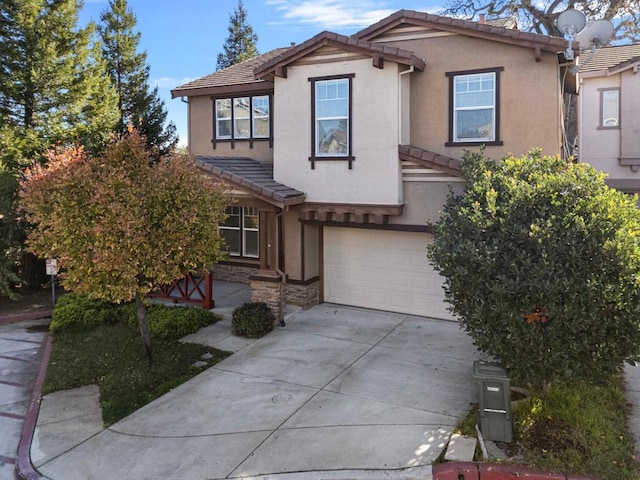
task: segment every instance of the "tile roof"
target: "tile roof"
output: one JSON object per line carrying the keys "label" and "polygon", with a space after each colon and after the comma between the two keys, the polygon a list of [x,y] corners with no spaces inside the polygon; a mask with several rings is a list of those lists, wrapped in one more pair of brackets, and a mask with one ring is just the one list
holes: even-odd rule
{"label": "tile roof", "polygon": [[172,90],[172,97],[206,94],[217,88],[227,87],[233,85],[243,85],[248,86],[252,84],[258,88],[267,87],[272,84],[262,79],[258,79],[254,76],[253,72],[256,67],[290,49],[292,47],[284,47],[275,49],[251,59],[244,61],[208,75],[179,86]]}
{"label": "tile roof", "polygon": [[482,23],[410,10],[400,10],[353,35],[356,38],[370,40],[398,25],[407,24],[425,25],[437,29],[509,43],[535,48],[539,48],[546,51],[557,52],[566,48],[566,43],[563,38],[537,34],[500,26],[496,26],[489,22]]}
{"label": "tile roof", "polygon": [[442,155],[417,147],[409,145],[398,145],[399,159],[411,161],[456,176],[461,176],[459,168],[460,166],[460,160]]}
{"label": "tile roof", "polygon": [[604,47],[597,50],[595,55],[591,56],[589,52],[581,54],[581,60],[580,73],[587,72],[614,69],[631,60],[636,57],[640,56],[640,44],[635,45],[624,45]]}
{"label": "tile roof", "polygon": [[281,208],[288,205],[294,205],[304,203],[305,193],[275,181],[273,177],[273,165],[259,162],[253,159],[245,157],[224,157],[196,156],[195,165],[234,186],[249,192],[253,195]]}
{"label": "tile roof", "polygon": [[341,47],[347,50],[361,53],[406,65],[411,65],[420,70],[424,70],[425,62],[410,51],[395,47],[373,43],[368,41],[331,32],[323,31],[310,39],[290,49],[276,57],[266,61],[255,69],[254,74],[261,78],[276,73],[277,68],[281,68],[310,53],[317,49],[327,45]]}
{"label": "tile roof", "polygon": [[512,16],[510,17],[505,17],[490,19],[486,19],[484,23],[488,25],[512,29],[517,29],[517,16]]}

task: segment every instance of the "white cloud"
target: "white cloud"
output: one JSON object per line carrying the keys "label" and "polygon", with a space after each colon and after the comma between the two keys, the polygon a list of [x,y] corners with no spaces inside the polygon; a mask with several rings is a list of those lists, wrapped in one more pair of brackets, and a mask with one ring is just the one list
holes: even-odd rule
{"label": "white cloud", "polygon": [[366,0],[357,2],[342,0],[266,0],[266,4],[273,6],[282,13],[283,23],[297,23],[315,26],[326,29],[335,29],[360,28],[365,27],[393,13],[396,9],[384,8],[385,4],[377,1]]}
{"label": "white cloud", "polygon": [[151,79],[150,84],[159,88],[166,88],[170,89],[189,82],[195,80],[195,78],[188,78],[188,77],[177,79],[179,78],[167,77],[159,77],[161,78]]}
{"label": "white cloud", "polygon": [[323,29],[336,30],[355,28],[364,28],[376,22],[402,8],[432,13],[436,13],[443,8],[432,6],[424,7],[405,5],[401,7],[396,6],[401,2],[386,0],[265,0],[265,4],[273,7],[281,13],[282,20],[277,22],[271,22],[272,25],[288,25],[297,24],[301,26],[312,26]]}

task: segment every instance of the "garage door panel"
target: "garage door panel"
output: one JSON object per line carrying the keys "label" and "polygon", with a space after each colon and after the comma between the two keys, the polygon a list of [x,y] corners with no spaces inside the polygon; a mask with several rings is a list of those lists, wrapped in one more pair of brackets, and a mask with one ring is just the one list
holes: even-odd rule
{"label": "garage door panel", "polygon": [[324,227],[324,301],[446,319],[453,318],[444,301],[443,279],[428,262],[426,248],[432,237],[425,233],[340,228],[336,227]]}

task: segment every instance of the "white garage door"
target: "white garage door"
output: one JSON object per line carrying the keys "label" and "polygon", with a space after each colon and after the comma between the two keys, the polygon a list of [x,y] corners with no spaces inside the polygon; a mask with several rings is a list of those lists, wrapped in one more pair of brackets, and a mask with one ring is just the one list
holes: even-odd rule
{"label": "white garage door", "polygon": [[443,279],[429,264],[425,250],[432,238],[431,234],[422,233],[331,227],[324,227],[324,300],[328,302],[447,319],[453,318],[444,301]]}

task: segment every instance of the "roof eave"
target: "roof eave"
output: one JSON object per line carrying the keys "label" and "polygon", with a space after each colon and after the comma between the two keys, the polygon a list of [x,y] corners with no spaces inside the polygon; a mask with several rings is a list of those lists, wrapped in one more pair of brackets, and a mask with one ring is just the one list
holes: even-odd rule
{"label": "roof eave", "polygon": [[172,98],[183,97],[202,96],[206,95],[213,96],[243,93],[272,93],[274,88],[271,81],[261,79],[253,82],[239,83],[226,85],[190,88],[183,88],[179,87],[171,91]]}

